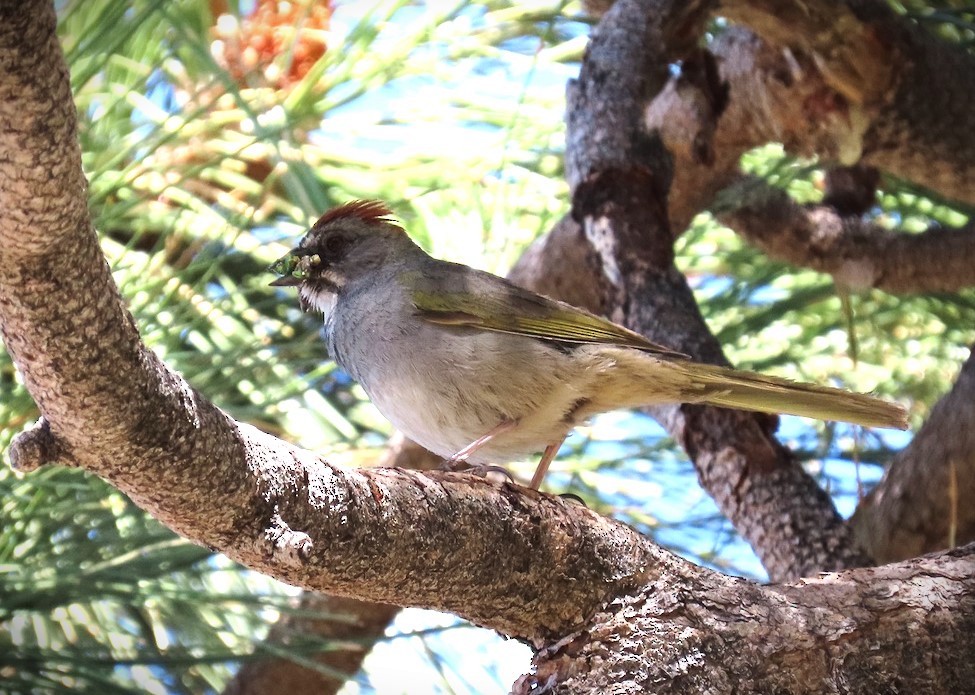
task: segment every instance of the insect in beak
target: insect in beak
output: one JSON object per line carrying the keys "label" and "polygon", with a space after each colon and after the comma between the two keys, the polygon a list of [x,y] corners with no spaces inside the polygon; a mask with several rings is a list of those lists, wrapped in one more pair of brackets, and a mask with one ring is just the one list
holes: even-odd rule
{"label": "insect in beak", "polygon": [[311,254],[303,253],[299,250],[294,250],[276,261],[269,266],[268,270],[280,276],[268,285],[277,287],[300,285],[308,276],[310,269],[321,264],[321,257],[317,254]]}

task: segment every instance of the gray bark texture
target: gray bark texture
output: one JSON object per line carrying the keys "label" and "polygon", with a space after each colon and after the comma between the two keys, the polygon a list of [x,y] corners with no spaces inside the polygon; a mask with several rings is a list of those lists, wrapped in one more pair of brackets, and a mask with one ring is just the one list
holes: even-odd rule
{"label": "gray bark texture", "polygon": [[[289,695],[328,695],[338,692],[347,680],[358,672],[375,642],[382,638],[386,629],[400,611],[399,606],[325,594],[305,590],[298,601],[298,613],[284,613],[271,629],[262,647],[267,656],[263,659],[246,661],[224,688],[223,695],[261,695],[280,691]],[[391,440],[385,454],[377,463],[378,467],[389,467],[425,471],[437,469],[442,462],[440,458],[399,435],[395,435]],[[313,668],[286,657],[293,642],[311,639],[330,644],[328,650],[306,656],[319,668]]]}
{"label": "gray bark texture", "polygon": [[790,695],[909,693],[914,695],[970,693],[975,682],[975,611],[975,578],[971,575],[974,549],[970,546],[935,557],[927,557],[878,568],[858,569],[782,585],[763,586],[694,568],[694,576],[664,573],[658,581],[609,604],[582,632],[571,634],[536,656],[536,673],[517,682],[514,693],[619,694],[653,693],[657,695],[744,693]]}
{"label": "gray bark texture", "polygon": [[719,220],[731,227],[745,239],[772,258],[830,274],[839,285],[854,291],[875,288],[894,294],[955,292],[975,285],[975,233],[971,225],[958,229],[935,226],[915,235],[892,231],[853,215],[841,215],[833,205],[801,206],[783,191],[744,180],[738,185],[742,193],[733,208],[717,215]]}

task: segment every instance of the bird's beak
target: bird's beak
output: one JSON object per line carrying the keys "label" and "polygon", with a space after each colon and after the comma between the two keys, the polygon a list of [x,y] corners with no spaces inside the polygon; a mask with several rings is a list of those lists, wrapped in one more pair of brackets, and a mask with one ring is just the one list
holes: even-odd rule
{"label": "bird's beak", "polygon": [[284,287],[297,286],[301,284],[301,280],[292,276],[282,276],[269,283],[269,286],[278,287]]}

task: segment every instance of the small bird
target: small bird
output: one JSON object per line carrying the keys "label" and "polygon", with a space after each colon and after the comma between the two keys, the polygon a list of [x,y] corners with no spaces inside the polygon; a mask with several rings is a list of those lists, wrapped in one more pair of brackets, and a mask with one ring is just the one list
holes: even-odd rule
{"label": "small bird", "polygon": [[500,277],[459,264],[432,258],[411,240],[381,201],[354,201],[325,212],[294,249],[269,268],[280,276],[271,286],[298,286],[300,308],[323,312],[327,346],[333,359],[360,383],[378,409],[404,434],[456,466],[464,463],[489,468],[537,452],[543,452],[530,486],[537,489],[566,435],[594,414],[617,409],[669,403],[696,403],[770,413],[783,413],[870,426],[908,427],[903,407],[865,395],[691,361],[684,355],[651,342],[639,334],[583,310],[521,288]]}

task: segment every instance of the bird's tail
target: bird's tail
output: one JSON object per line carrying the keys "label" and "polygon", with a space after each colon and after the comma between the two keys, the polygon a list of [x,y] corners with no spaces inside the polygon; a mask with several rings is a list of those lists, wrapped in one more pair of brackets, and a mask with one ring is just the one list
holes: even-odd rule
{"label": "bird's tail", "polygon": [[867,395],[812,384],[795,382],[786,379],[699,363],[670,361],[668,366],[686,373],[689,381],[682,399],[724,407],[772,413],[782,413],[824,420],[839,421],[866,426],[908,428],[907,411],[900,405]]}
{"label": "bird's tail", "polygon": [[[825,420],[846,422],[865,426],[907,429],[907,411],[900,405],[867,395],[812,384],[795,382],[786,379],[690,361],[662,359],[641,355],[631,353],[619,361],[631,363],[619,371],[630,374],[631,382],[624,390],[629,391],[627,400],[638,400],[637,391],[661,395],[641,405],[669,402],[699,403],[722,407],[778,414],[783,413]],[[630,359],[651,360],[656,364],[644,363],[640,369]]]}

